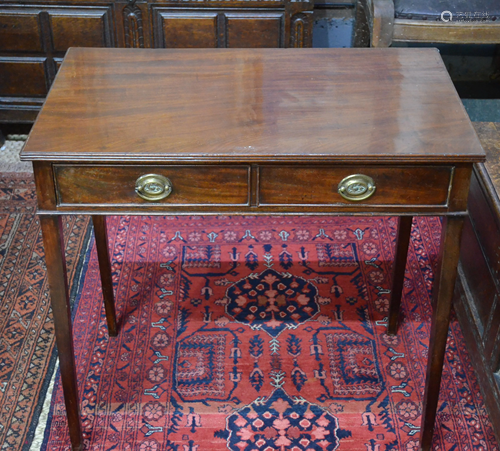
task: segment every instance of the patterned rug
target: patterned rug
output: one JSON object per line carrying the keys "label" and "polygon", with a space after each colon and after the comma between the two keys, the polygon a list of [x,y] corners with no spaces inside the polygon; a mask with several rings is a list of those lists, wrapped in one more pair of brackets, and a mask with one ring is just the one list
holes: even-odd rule
{"label": "patterned rug", "polygon": [[[121,330],[117,338],[108,338],[102,303],[95,250],[92,251],[75,318],[75,343],[86,449],[140,451],[281,450],[417,451],[429,332],[430,295],[441,224],[437,218],[420,218],[413,230],[404,296],[404,318],[397,337],[386,336],[386,318],[389,302],[396,222],[393,218],[273,217],[260,218],[220,217],[163,218],[159,217],[114,217],[107,220],[113,255],[113,272]],[[435,450],[498,450],[459,327],[454,319],[450,332],[434,442]],[[54,451],[70,449],[61,386],[57,381],[43,449]]]}
{"label": "patterned rug", "polygon": [[[35,212],[35,190],[31,174],[15,173],[2,173],[0,177],[0,449],[9,451],[30,450],[42,410],[43,403],[56,362],[54,346],[52,316],[48,298],[44,256],[39,224]],[[88,218],[68,217],[65,221],[65,232],[69,277],[76,293],[83,268],[84,257],[90,241],[89,237]]]}

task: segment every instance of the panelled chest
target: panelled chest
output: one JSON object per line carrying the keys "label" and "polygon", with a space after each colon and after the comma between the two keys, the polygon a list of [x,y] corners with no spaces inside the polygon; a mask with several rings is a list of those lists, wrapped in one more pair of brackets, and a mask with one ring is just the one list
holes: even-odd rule
{"label": "panelled chest", "polygon": [[307,0],[194,1],[89,1],[75,0],[53,1],[35,1],[27,3],[0,1],[0,123],[33,123],[43,103],[67,49],[71,47],[200,48],[229,47],[233,48],[292,47],[310,47],[312,43],[312,2]]}
{"label": "panelled chest", "polygon": [[458,281],[456,288],[455,307],[479,381],[495,432],[500,437],[500,259],[500,123],[475,123],[475,127],[487,155],[487,162],[474,165],[468,204],[469,215],[464,225]]}

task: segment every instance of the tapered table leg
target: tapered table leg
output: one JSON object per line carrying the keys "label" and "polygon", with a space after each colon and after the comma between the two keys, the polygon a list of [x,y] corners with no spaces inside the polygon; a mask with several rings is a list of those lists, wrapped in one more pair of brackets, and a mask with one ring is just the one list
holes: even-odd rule
{"label": "tapered table leg", "polygon": [[106,216],[97,215],[93,215],[92,218],[94,229],[95,239],[100,271],[101,282],[108,327],[108,332],[110,336],[117,336],[117,325],[113,289],[111,268],[108,241],[106,225]]}
{"label": "tapered table leg", "polygon": [[421,435],[421,451],[430,451],[431,449],[443,367],[449,326],[453,295],[457,274],[457,267],[459,259],[461,235],[464,221],[464,217],[446,217],[443,223],[441,242],[440,256],[434,282],[433,295],[435,299],[432,317],[427,369],[426,383],[423,404]]}
{"label": "tapered table leg", "polygon": [[388,328],[387,333],[390,335],[394,335],[397,333],[400,310],[401,305],[402,293],[404,287],[405,271],[407,260],[408,248],[410,240],[413,216],[401,216],[399,219],[398,231],[396,241],[396,250],[393,271],[393,279],[392,294],[390,302],[389,311]]}
{"label": "tapered table leg", "polygon": [[75,363],[73,343],[71,313],[69,302],[65,256],[65,249],[63,241],[63,230],[60,216],[50,215],[48,216],[40,216],[41,227],[42,231],[51,301],[55,327],[55,334],[59,358],[61,377],[67,414],[70,437],[73,450],[80,451],[83,447]]}

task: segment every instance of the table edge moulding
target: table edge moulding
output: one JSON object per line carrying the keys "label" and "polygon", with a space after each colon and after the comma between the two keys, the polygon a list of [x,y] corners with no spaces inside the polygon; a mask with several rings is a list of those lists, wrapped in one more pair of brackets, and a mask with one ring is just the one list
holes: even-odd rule
{"label": "table edge moulding", "polygon": [[117,334],[105,216],[113,214],[181,215],[186,214],[279,214],[392,215],[400,217],[394,266],[393,290],[388,319],[388,333],[396,333],[412,219],[416,215],[444,216],[439,263],[434,282],[434,300],[421,432],[421,450],[431,449],[462,230],[473,162],[484,161],[484,153],[437,51],[433,49],[210,49],[199,50],[79,49],[70,49],[22,153],[22,159],[33,161],[64,394],[73,449],[83,449],[82,435],[60,215],[67,214],[92,214],[110,337]]}

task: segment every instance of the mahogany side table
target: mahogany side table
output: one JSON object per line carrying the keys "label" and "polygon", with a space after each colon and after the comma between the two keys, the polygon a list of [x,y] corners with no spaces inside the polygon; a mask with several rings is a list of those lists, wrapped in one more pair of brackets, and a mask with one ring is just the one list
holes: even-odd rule
{"label": "mahogany side table", "polygon": [[73,450],[83,447],[60,214],[88,214],[93,216],[109,332],[112,336],[117,334],[104,215],[129,214],[281,214],[390,215],[401,216],[388,333],[396,331],[411,223],[413,215],[440,215],[444,217],[439,267],[435,278],[434,301],[421,431],[421,450],[430,451],[463,225],[472,164],[484,160],[484,153],[437,52],[432,49],[256,49],[182,50],[70,49],[21,156],[33,161],[62,379]]}

